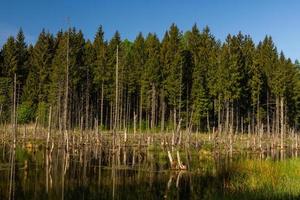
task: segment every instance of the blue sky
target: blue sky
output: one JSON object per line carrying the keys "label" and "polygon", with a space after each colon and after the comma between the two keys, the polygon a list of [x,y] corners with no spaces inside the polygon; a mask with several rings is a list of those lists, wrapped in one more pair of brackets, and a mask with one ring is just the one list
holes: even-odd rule
{"label": "blue sky", "polygon": [[22,27],[25,33],[27,42],[34,43],[43,27],[53,33],[56,33],[59,29],[67,27],[67,18],[69,17],[72,25],[82,30],[86,38],[93,39],[95,33],[99,25],[103,25],[106,39],[110,39],[116,30],[119,30],[123,39],[126,38],[133,40],[139,31],[144,33],[155,32],[161,38],[172,22],[176,23],[181,30],[186,31],[196,22],[201,29],[207,24],[211,29],[212,33],[219,39],[223,41],[228,33],[235,34],[240,31],[246,34],[250,34],[256,43],[263,38],[267,34],[272,36],[279,51],[283,50],[286,56],[294,60],[300,58],[300,0],[122,0],[27,0],[0,0],[0,45],[1,47],[9,35],[15,35],[19,28]]}

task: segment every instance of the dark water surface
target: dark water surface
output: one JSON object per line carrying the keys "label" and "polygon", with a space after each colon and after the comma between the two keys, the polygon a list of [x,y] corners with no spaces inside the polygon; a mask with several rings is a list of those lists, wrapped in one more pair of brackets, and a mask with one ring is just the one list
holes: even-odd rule
{"label": "dark water surface", "polygon": [[231,157],[227,155],[203,150],[191,152],[186,150],[180,152],[181,159],[190,169],[183,171],[169,170],[168,158],[166,152],[157,149],[121,148],[116,151],[99,147],[86,147],[74,148],[67,152],[63,147],[54,147],[51,151],[42,146],[33,147],[27,144],[18,146],[15,151],[9,146],[2,146],[0,150],[0,199],[120,199],[243,199],[289,199],[298,198],[300,191],[300,162],[294,153],[281,160],[282,156],[279,152],[260,154],[238,154]]}

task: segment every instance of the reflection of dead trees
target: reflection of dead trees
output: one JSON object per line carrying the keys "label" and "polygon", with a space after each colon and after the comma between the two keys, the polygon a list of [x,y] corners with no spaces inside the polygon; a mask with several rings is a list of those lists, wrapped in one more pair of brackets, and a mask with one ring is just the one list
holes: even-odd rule
{"label": "reflection of dead trees", "polygon": [[181,178],[185,172],[184,171],[180,171],[177,176],[176,183],[176,188],[179,188],[179,186]]}
{"label": "reflection of dead trees", "polygon": [[178,173],[172,173],[171,171],[170,176],[170,177],[167,183],[167,186],[166,191],[164,197],[166,200],[168,197],[168,192],[170,191],[173,181],[174,179],[175,181],[175,175],[176,177],[176,188],[179,189],[180,189],[180,181],[182,177],[186,172],[187,171],[181,171],[183,170],[179,171]]}
{"label": "reflection of dead trees", "polygon": [[64,166],[65,162],[64,161],[65,157],[65,153],[64,151],[63,159],[62,164],[63,162],[62,166],[62,170],[61,168],[62,173],[61,176],[62,176],[61,187],[62,188],[61,197],[62,200],[64,199],[64,191],[65,177],[64,169],[66,168]]}
{"label": "reflection of dead trees", "polygon": [[49,157],[48,159],[49,155],[47,151],[46,149],[46,157],[45,155],[46,163],[45,170],[46,180],[45,178],[46,184],[45,183],[46,187],[46,192],[48,195],[49,188],[49,184],[48,186],[49,182]]}
{"label": "reflection of dead trees", "polygon": [[99,155],[98,170],[98,184],[100,187],[101,178],[101,174],[102,160],[102,146],[100,146],[99,149]]}
{"label": "reflection of dead trees", "polygon": [[52,153],[54,148],[54,144],[52,141],[52,144],[50,148],[48,150],[47,148],[45,154],[46,164],[45,168],[46,180],[46,193],[48,193],[50,187],[51,190],[52,186],[52,181],[53,183],[52,178],[51,172],[52,166]]}
{"label": "reflection of dead trees", "polygon": [[116,187],[115,189],[116,185],[116,170],[115,165],[116,159],[114,153],[113,155],[112,162],[112,166],[111,171],[112,169],[111,173],[112,171],[111,175],[112,181],[112,199],[115,199],[115,193]]}
{"label": "reflection of dead trees", "polygon": [[13,111],[12,116],[13,116],[12,120],[13,126],[13,132],[12,130],[13,136],[13,145],[11,149],[10,162],[10,166],[9,189],[9,199],[14,199],[15,178],[15,158],[16,140],[17,129],[16,110],[16,74],[14,74],[14,89],[13,94],[14,92],[13,99]]}
{"label": "reflection of dead trees", "polygon": [[14,199],[15,187],[15,144],[12,149],[11,147],[10,163],[10,167],[9,184],[9,199]]}
{"label": "reflection of dead trees", "polygon": [[63,150],[62,168],[62,175],[61,173],[62,179],[61,184],[62,190],[61,199],[64,199],[64,192],[65,178],[67,170],[69,166],[69,155],[68,151]]}

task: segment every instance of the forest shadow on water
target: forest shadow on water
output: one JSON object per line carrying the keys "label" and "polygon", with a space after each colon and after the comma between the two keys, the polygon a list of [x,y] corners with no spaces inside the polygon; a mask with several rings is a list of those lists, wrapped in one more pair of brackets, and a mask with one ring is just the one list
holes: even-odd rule
{"label": "forest shadow on water", "polygon": [[120,147],[115,151],[101,146],[93,146],[83,145],[79,147],[70,147],[67,152],[63,145],[52,146],[47,149],[44,144],[28,144],[18,144],[15,150],[9,145],[2,145],[0,151],[0,199],[292,199],[299,198],[300,192],[300,160],[297,152],[288,151],[268,153],[239,152],[232,155],[203,149],[190,151],[180,151],[182,160],[188,165],[188,170],[170,170],[167,152],[155,146],[145,148],[137,147]]}

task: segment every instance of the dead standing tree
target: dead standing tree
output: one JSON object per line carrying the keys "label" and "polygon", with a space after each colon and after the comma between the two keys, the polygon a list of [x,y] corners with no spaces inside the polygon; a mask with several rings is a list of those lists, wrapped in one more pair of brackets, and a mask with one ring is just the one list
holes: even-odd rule
{"label": "dead standing tree", "polygon": [[14,74],[14,83],[13,98],[13,111],[12,116],[13,132],[13,146],[15,149],[16,142],[17,126],[16,121],[17,123],[16,116],[16,82],[17,82],[16,78],[16,74]]}
{"label": "dead standing tree", "polygon": [[64,106],[63,121],[64,119],[63,124],[64,132],[64,139],[66,143],[66,149],[68,149],[68,115],[68,105],[69,87],[69,43],[70,33],[70,29],[68,29],[67,38],[67,47],[66,64],[66,76],[65,91]]}
{"label": "dead standing tree", "polygon": [[113,150],[115,147],[115,139],[118,126],[118,95],[119,91],[118,86],[118,58],[119,48],[117,45],[116,58],[116,77],[115,82],[116,80],[115,84],[116,82],[115,91],[115,108],[114,121],[113,138]]}

